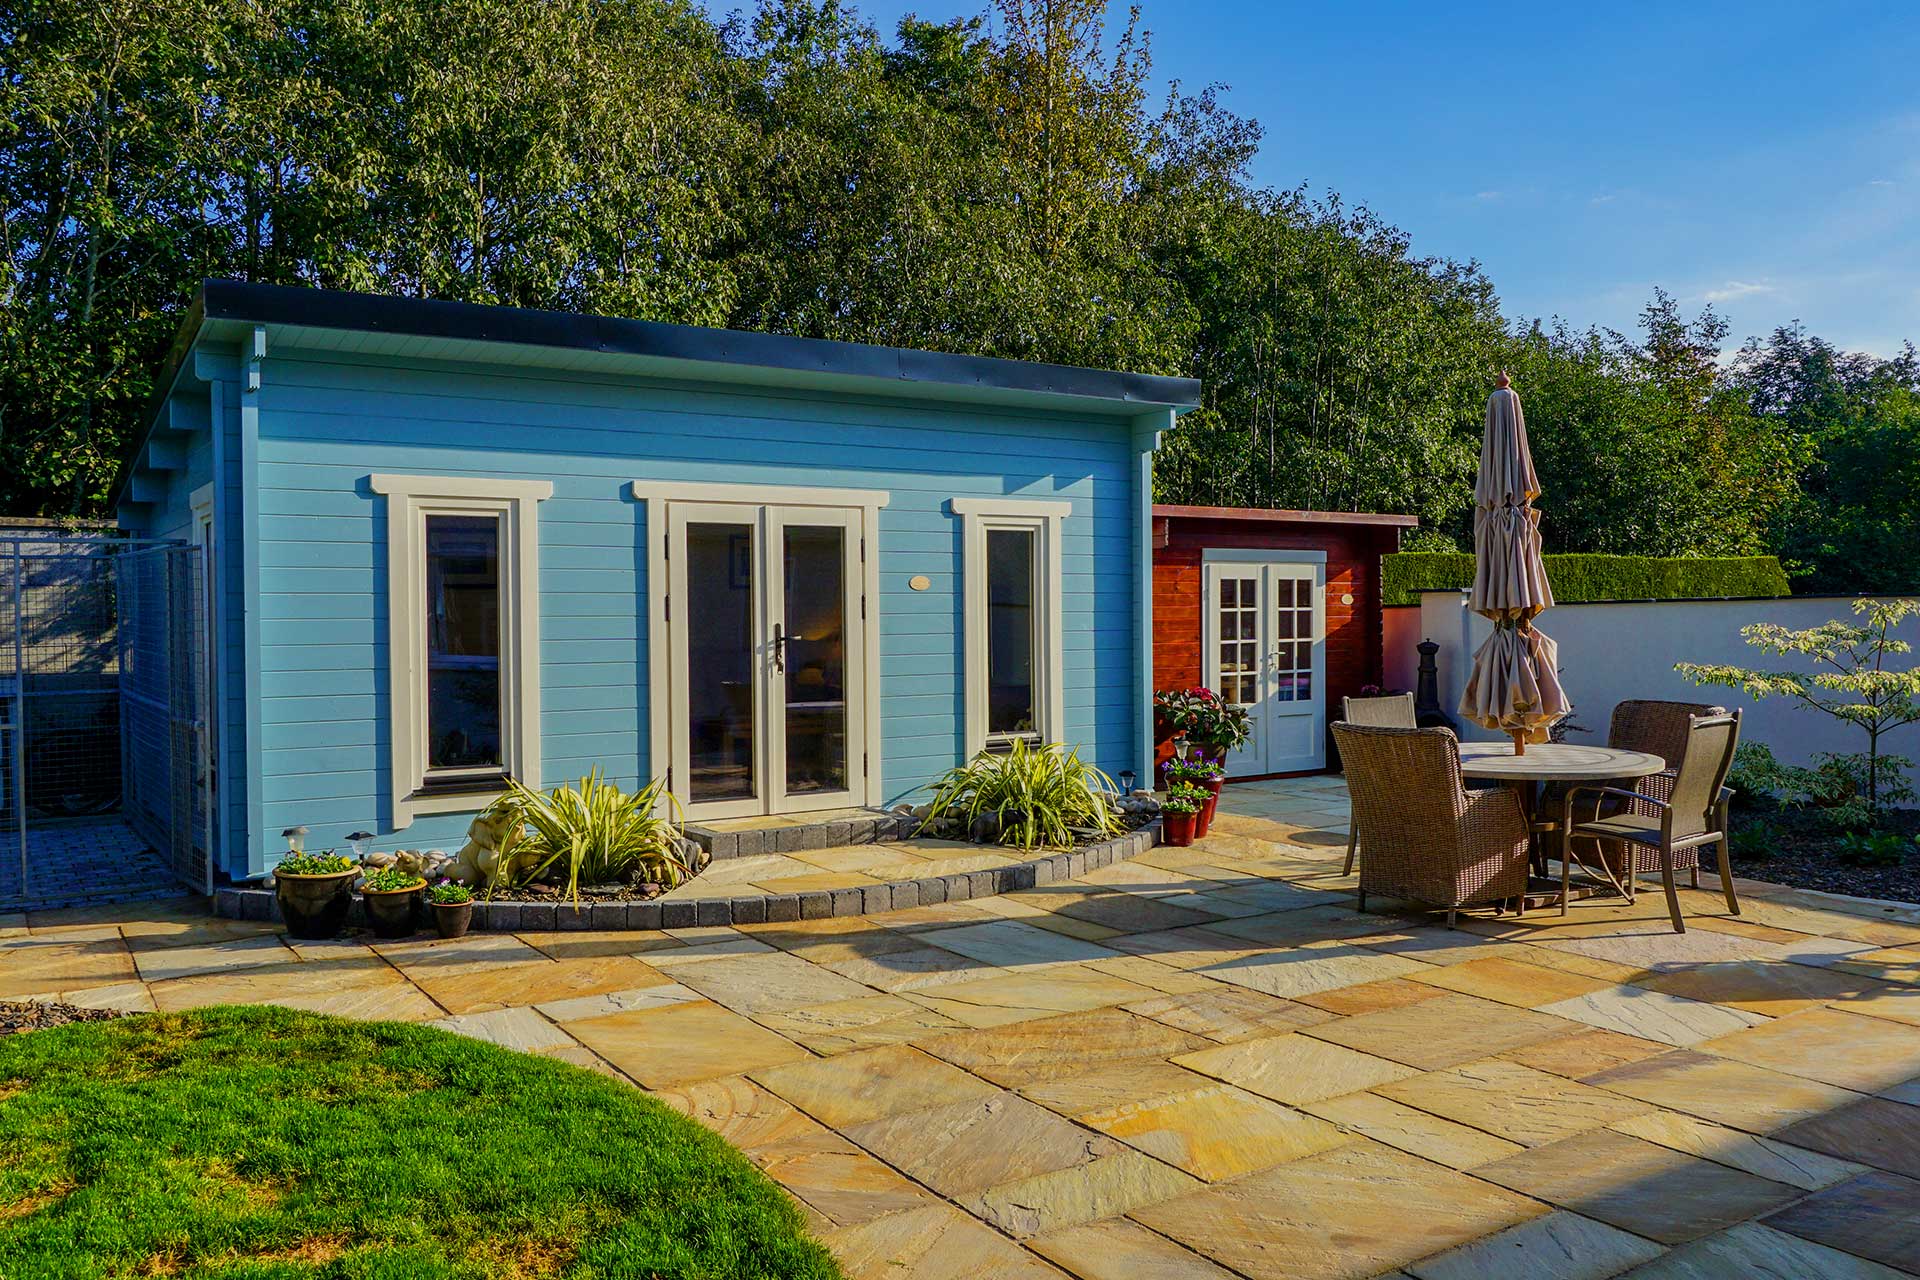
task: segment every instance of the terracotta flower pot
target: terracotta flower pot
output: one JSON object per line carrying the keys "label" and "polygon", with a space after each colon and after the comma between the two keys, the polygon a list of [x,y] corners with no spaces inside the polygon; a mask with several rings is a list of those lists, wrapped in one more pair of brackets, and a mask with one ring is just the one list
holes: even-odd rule
{"label": "terracotta flower pot", "polygon": [[1163,843],[1177,847],[1187,847],[1192,845],[1196,836],[1197,813],[1163,812]]}
{"label": "terracotta flower pot", "polygon": [[1215,815],[1224,779],[1214,778],[1199,784],[1209,793],[1203,807],[1196,815],[1195,838],[1205,837],[1208,833]]}
{"label": "terracotta flower pot", "polygon": [[470,926],[474,905],[472,901],[458,903],[432,903],[436,929],[443,939],[459,938],[466,934]]}
{"label": "terracotta flower pot", "polygon": [[293,937],[309,940],[322,940],[337,936],[344,927],[351,901],[350,888],[359,871],[351,868],[342,872],[314,875],[275,874],[275,893],[283,921]]}
{"label": "terracotta flower pot", "polygon": [[417,931],[419,914],[425,886],[423,881],[410,887],[396,890],[374,891],[362,890],[368,921],[377,937],[390,939],[407,937]]}

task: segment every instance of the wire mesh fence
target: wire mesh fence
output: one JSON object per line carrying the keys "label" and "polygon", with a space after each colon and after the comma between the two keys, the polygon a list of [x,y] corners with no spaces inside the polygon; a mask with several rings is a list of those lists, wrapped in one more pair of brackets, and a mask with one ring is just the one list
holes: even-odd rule
{"label": "wire mesh fence", "polygon": [[123,812],[123,797],[139,782],[140,822],[129,804],[123,814],[180,877],[197,886],[206,882],[205,819],[193,794],[200,728],[203,613],[197,548],[146,543],[104,535],[37,531],[29,536],[0,536],[0,906],[43,904],[53,896],[123,895],[154,876],[152,865],[133,866],[135,849],[118,861],[99,852],[130,844],[86,835],[86,828]]}

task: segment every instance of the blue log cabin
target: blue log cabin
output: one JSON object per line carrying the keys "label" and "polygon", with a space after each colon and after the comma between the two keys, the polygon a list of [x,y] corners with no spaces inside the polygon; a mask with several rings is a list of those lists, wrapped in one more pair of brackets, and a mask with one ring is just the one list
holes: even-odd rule
{"label": "blue log cabin", "polygon": [[1018,736],[1069,743],[1109,772],[1151,777],[1151,456],[1161,435],[1199,401],[1197,381],[638,321],[210,280],[193,302],[158,381],[153,412],[114,489],[123,529],[205,548],[214,869],[235,881],[261,876],[279,860],[282,829],[302,824],[322,848],[361,828],[407,846],[453,848],[509,775],[538,787],[599,769],[625,789],[662,774],[693,820],[876,806],[900,798],[982,748]]}

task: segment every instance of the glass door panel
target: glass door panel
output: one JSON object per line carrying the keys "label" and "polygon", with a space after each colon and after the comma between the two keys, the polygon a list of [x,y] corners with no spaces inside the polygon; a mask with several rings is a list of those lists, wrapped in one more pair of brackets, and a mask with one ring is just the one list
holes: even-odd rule
{"label": "glass door panel", "polygon": [[787,524],[782,529],[784,618],[777,626],[773,646],[776,681],[781,691],[785,721],[785,787],[788,795],[847,790],[847,617],[846,532],[845,528]]}
{"label": "glass door panel", "polygon": [[1276,773],[1323,768],[1325,725],[1321,672],[1320,602],[1324,569],[1310,564],[1276,564],[1268,568],[1269,601],[1267,616],[1273,633],[1267,657],[1273,675],[1271,700],[1263,710],[1265,719],[1263,772]]}
{"label": "glass door panel", "polygon": [[1226,701],[1249,709],[1254,731],[1243,747],[1229,753],[1225,763],[1230,773],[1255,774],[1263,771],[1265,729],[1263,711],[1265,701],[1263,659],[1269,640],[1262,635],[1264,574],[1257,565],[1208,565],[1206,571],[1207,597],[1211,602],[1205,614],[1206,682]]}
{"label": "glass door panel", "polygon": [[758,796],[758,684],[756,665],[757,580],[760,574],[757,521],[686,521],[682,542],[685,581],[675,623],[684,639],[687,752],[686,801],[690,804],[750,800]]}

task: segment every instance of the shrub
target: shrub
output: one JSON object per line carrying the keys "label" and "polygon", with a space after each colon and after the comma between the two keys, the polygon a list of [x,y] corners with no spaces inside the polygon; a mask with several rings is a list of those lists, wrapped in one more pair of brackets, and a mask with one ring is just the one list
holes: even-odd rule
{"label": "shrub", "polygon": [[428,894],[430,902],[443,905],[459,905],[472,901],[472,893],[466,886],[454,881],[448,880],[432,886]]}
{"label": "shrub", "polygon": [[397,867],[386,867],[366,875],[360,886],[362,892],[389,892],[422,887],[425,882],[420,876]]}
{"label": "shrub", "polygon": [[560,785],[543,794],[510,779],[509,788],[482,816],[505,816],[526,830],[514,845],[511,866],[495,884],[523,884],[541,877],[557,865],[565,868],[567,890],[577,903],[581,881],[591,884],[626,880],[637,870],[648,880],[672,887],[688,880],[696,870],[682,852],[679,826],[656,812],[663,799],[678,809],[663,780],[655,780],[635,793],[624,793],[595,770],[575,785]]}
{"label": "shrub", "polygon": [[1882,868],[1900,866],[1915,847],[1914,838],[1893,831],[1869,832],[1855,831],[1843,836],[1837,856],[1840,862],[1853,866]]}
{"label": "shrub", "polygon": [[1198,686],[1192,688],[1163,690],[1155,693],[1155,707],[1163,721],[1175,736],[1184,735],[1194,746],[1223,758],[1226,753],[1243,745],[1251,734],[1251,717],[1244,707],[1226,701],[1211,689]]}
{"label": "shrub", "polygon": [[[1784,597],[1791,593],[1786,576],[1776,557],[1671,558],[1582,554],[1544,555],[1543,560],[1557,603],[1571,604],[1597,601]],[[1417,604],[1422,590],[1464,590],[1472,585],[1475,558],[1469,553],[1399,552],[1383,557],[1382,596],[1386,606]]]}
{"label": "shrub", "polygon": [[310,853],[306,852],[292,853],[282,859],[275,869],[276,874],[295,875],[324,875],[341,873],[353,869],[353,864],[347,857],[328,851]]}
{"label": "shrub", "polygon": [[932,785],[935,793],[923,831],[948,815],[959,815],[969,825],[983,815],[992,814],[1000,824],[1000,843],[1029,851],[1042,847],[1072,847],[1076,828],[1108,836],[1119,834],[1120,824],[1108,801],[1116,790],[1109,776],[1060,743],[1036,747],[1018,738],[1005,753],[982,752],[967,764],[951,769]]}

